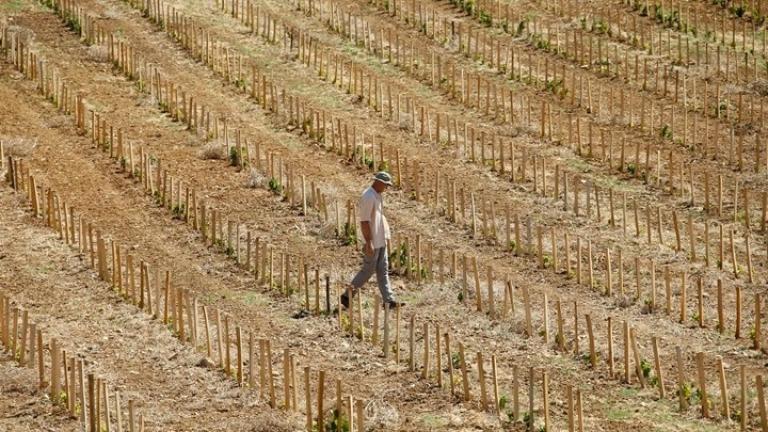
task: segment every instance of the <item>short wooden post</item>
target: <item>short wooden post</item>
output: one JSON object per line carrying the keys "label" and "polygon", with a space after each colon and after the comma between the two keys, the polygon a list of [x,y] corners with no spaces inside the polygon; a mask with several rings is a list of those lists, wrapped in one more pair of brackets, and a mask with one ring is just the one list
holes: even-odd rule
{"label": "short wooden post", "polygon": [[304,366],[304,377],[305,399],[306,428],[307,432],[312,432],[313,428],[312,403],[311,394],[310,379],[311,371],[309,366]]}
{"label": "short wooden post", "polygon": [[243,368],[242,342],[242,330],[240,326],[236,326],[236,346],[237,352],[236,356],[237,360],[237,381],[240,386],[243,386],[244,381]]}
{"label": "short wooden post", "polygon": [[389,321],[390,309],[389,305],[384,305],[384,318],[383,323],[384,327],[383,332],[383,345],[384,359],[388,360],[390,356],[390,326]]}
{"label": "short wooden post", "polygon": [[115,391],[114,405],[115,415],[115,419],[117,428],[117,432],[123,432],[122,410],[121,406],[120,393],[119,391]]}
{"label": "short wooden post", "polygon": [[688,406],[688,399],[686,398],[684,389],[687,384],[686,381],[681,348],[679,346],[675,346],[675,352],[678,375],[678,387],[677,391],[679,400],[679,407],[681,411],[687,410]]}
{"label": "short wooden post", "polygon": [[740,379],[740,431],[746,431],[747,421],[747,412],[746,408],[747,404],[746,373],[746,366],[742,364],[739,369]]}
{"label": "short wooden post", "polygon": [[665,388],[663,372],[660,359],[658,341],[658,339],[655,335],[652,339],[653,350],[654,354],[654,363],[659,391],[660,398],[665,398]]}
{"label": "short wooden post", "polygon": [[430,342],[429,327],[429,323],[425,322],[423,325],[423,367],[421,375],[422,379],[429,379],[430,361],[430,347],[429,340]]}
{"label": "short wooden post", "polygon": [[753,348],[759,352],[761,348],[762,333],[761,326],[761,316],[762,298],[760,293],[755,293],[755,304],[754,327]]}
{"label": "short wooden post", "polygon": [[464,347],[463,343],[459,343],[459,358],[461,366],[462,372],[462,381],[463,389],[464,401],[470,401],[470,392],[469,387],[468,374],[466,360]]}
{"label": "short wooden post", "polygon": [[415,368],[415,322],[416,316],[412,315],[410,320],[409,333],[409,370],[414,372]]}
{"label": "short wooden post", "polygon": [[487,411],[488,407],[486,386],[485,377],[484,363],[482,353],[478,352],[476,355],[478,371],[478,377],[481,395],[481,404],[483,411]]}
{"label": "short wooden post", "polygon": [[764,432],[768,432],[768,415],[766,411],[765,397],[764,392],[763,379],[762,375],[758,375],[755,377],[756,381],[756,385],[758,404],[760,419],[761,430]]}
{"label": "short wooden post", "polygon": [[54,402],[58,402],[61,389],[61,377],[60,379],[61,369],[60,358],[61,352],[56,338],[52,338],[50,342],[51,368],[51,376],[50,399]]}
{"label": "short wooden post", "polygon": [[438,387],[442,388],[442,360],[441,337],[440,327],[439,323],[435,323],[435,337],[436,351],[435,349],[436,357],[436,370]]}
{"label": "short wooden post", "polygon": [[[363,401],[361,400],[356,400],[356,406],[355,404],[356,412],[356,430],[359,432],[365,432],[365,421]],[[351,423],[350,421],[350,432],[351,432]],[[351,419],[351,413],[350,416]]]}
{"label": "short wooden post", "polygon": [[594,336],[592,322],[591,317],[588,313],[585,316],[587,327],[589,341],[590,359],[590,364],[592,368],[595,368],[597,364],[597,356],[595,348]]}
{"label": "short wooden post", "polygon": [[722,357],[717,357],[717,364],[719,379],[721,399],[721,414],[726,421],[730,422],[730,408],[727,383],[724,369]]}
{"label": "short wooden post", "polygon": [[543,406],[544,418],[544,430],[550,430],[549,423],[550,425],[549,414],[549,378],[547,370],[543,370],[542,373]]}
{"label": "short wooden post", "polygon": [[[88,387],[88,395],[87,393],[88,406],[89,432],[100,432],[99,428],[97,428],[96,405],[95,402],[95,380],[94,374],[90,373],[87,375]],[[85,410],[85,407],[81,408]]]}
{"label": "short wooden post", "polygon": [[534,367],[529,367],[529,407],[528,412],[529,418],[527,426],[527,430],[531,432],[534,430],[535,420],[535,371]]}

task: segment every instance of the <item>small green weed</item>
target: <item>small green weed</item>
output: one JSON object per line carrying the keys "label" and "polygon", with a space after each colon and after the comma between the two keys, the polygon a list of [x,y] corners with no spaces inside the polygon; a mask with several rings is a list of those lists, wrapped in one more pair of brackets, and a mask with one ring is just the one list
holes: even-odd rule
{"label": "small green weed", "polygon": [[336,410],[334,409],[331,419],[326,422],[325,426],[325,430],[329,432],[351,432],[349,420]]}
{"label": "small green weed", "polygon": [[357,234],[356,226],[345,221],[343,232],[343,236],[342,240],[345,245],[350,245],[357,244],[358,239]]}
{"label": "small green weed", "polygon": [[592,22],[592,32],[596,33],[600,35],[608,33],[609,35],[610,31],[608,25],[600,18],[599,18]]}
{"label": "small green weed", "polygon": [[478,18],[481,24],[485,25],[487,27],[491,27],[492,25],[492,16],[487,13],[483,11],[479,11],[478,14]]}
{"label": "small green weed", "polygon": [[633,176],[637,174],[637,167],[635,163],[628,163],[627,166],[627,171]]}
{"label": "small green weed", "polygon": [[660,135],[663,139],[667,139],[671,140],[673,136],[671,127],[667,124],[663,124],[660,131]]}
{"label": "small green weed", "polygon": [[183,204],[178,204],[173,206],[172,213],[172,217],[175,219],[182,219],[186,213],[186,208],[185,204],[181,203]]}
{"label": "small green weed", "polygon": [[230,147],[229,156],[229,162],[231,166],[239,167],[242,163],[242,158],[241,149],[235,146],[231,146],[233,147]]}
{"label": "small green weed", "polygon": [[509,403],[509,399],[507,395],[502,395],[499,399],[498,403],[499,405],[499,409],[501,410],[505,409],[508,405]]}
{"label": "small green weed", "polygon": [[276,178],[272,177],[269,181],[268,186],[270,190],[274,193],[279,195],[282,194],[283,188],[280,182]]}
{"label": "small green weed", "polygon": [[565,87],[562,79],[552,79],[554,80],[549,80],[545,82],[545,89],[549,92],[563,100],[568,93],[568,91]]}
{"label": "small green weed", "polygon": [[650,362],[645,359],[641,359],[641,361],[640,365],[643,375],[646,379],[650,378],[651,373],[652,371],[652,367]]}

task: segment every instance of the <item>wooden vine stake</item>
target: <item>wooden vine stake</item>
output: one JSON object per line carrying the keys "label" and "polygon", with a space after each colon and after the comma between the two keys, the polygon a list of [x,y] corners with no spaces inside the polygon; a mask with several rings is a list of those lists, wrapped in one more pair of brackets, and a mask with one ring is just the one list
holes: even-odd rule
{"label": "wooden vine stake", "polygon": [[764,392],[763,379],[762,375],[755,376],[756,382],[757,395],[761,429],[764,432],[768,432],[768,415],[766,411],[765,398]]}

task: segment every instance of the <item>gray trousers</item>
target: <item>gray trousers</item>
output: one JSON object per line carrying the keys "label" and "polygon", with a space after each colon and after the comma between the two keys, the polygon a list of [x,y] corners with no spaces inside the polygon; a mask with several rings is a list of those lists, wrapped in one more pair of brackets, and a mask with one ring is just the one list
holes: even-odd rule
{"label": "gray trousers", "polygon": [[394,301],[394,297],[390,286],[388,274],[388,256],[386,247],[374,249],[373,256],[363,255],[363,266],[353,279],[351,283],[355,292],[361,288],[371,277],[376,272],[378,286],[384,302]]}

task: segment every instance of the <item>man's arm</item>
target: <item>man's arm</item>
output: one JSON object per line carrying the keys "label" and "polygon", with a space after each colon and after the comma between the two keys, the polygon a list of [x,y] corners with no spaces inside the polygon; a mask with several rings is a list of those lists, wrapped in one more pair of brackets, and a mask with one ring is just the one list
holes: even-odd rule
{"label": "man's arm", "polygon": [[371,228],[369,221],[361,221],[360,226],[361,224],[361,229],[363,236],[365,240],[364,249],[364,253],[369,256],[373,254],[373,250]]}
{"label": "man's arm", "polygon": [[373,256],[373,240],[371,223],[372,223],[371,219],[374,204],[372,200],[364,194],[359,203],[359,217],[361,230],[365,241],[364,246],[364,253],[368,256]]}

